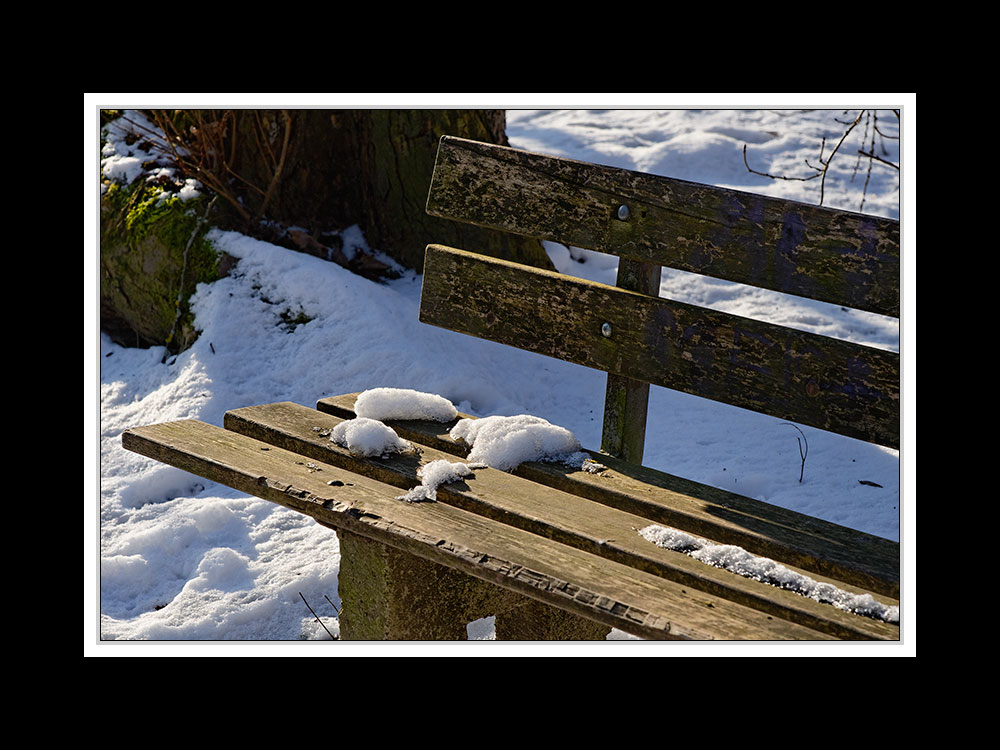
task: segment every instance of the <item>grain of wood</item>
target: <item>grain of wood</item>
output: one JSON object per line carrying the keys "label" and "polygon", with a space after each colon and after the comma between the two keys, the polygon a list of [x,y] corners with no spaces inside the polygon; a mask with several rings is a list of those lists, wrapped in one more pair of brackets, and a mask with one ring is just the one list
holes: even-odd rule
{"label": "grain of wood", "polygon": [[[419,317],[423,322],[642,381],[893,448],[899,447],[899,354],[666,299],[652,297],[598,283],[481,256],[455,248],[429,244],[426,251]],[[604,323],[610,325],[611,336],[601,335]]]}
{"label": "grain of wood", "polygon": [[[637,465],[641,464],[644,452],[649,392],[649,383],[610,372],[607,377],[602,427],[601,451]],[[656,298],[659,292],[661,268],[657,265],[624,258],[619,261],[616,285],[621,288]],[[602,331],[602,335],[614,337],[614,329]]]}
{"label": "grain of wood", "polygon": [[[787,562],[806,571],[857,586],[896,600],[900,594],[899,543],[718,488],[610,457],[595,451],[588,451],[594,460],[607,466],[607,470],[597,474],[548,463],[526,462],[512,472],[518,476],[640,516],[656,523],[675,527],[722,543],[738,545],[756,554]],[[390,424],[401,437],[453,456],[466,457],[469,447],[447,435],[452,423],[391,420]],[[320,399],[316,409],[348,420],[354,417],[353,405],[358,393]]]}
{"label": "grain of wood", "polygon": [[[441,140],[426,208],[432,215],[576,246],[894,317],[899,317],[900,240],[899,221],[541,154],[446,136]],[[629,207],[628,221],[619,220],[617,212],[622,203]]]}
{"label": "grain of wood", "polygon": [[[494,469],[484,468],[462,481],[437,487],[438,501],[591,553],[766,612],[844,638],[898,638],[898,627],[841,612],[830,606],[708,566],[681,554],[656,547],[640,537],[637,531],[652,522],[647,518]],[[450,456],[422,445],[419,456],[356,457],[319,434],[335,427],[342,419],[287,402],[236,409],[226,414],[226,427],[250,437],[282,447],[314,460],[337,466],[404,489],[419,484],[418,471],[421,465]],[[827,581],[858,593],[867,593],[840,582]]]}
{"label": "grain of wood", "polygon": [[[307,468],[301,455],[202,422],[187,420],[135,428],[123,433],[123,445],[130,450],[306,514],[333,528],[343,528],[518,592],[548,604],[645,638],[669,639],[784,640],[790,639],[827,640],[826,634],[690,588],[443,503],[405,503],[395,499],[395,491],[380,482],[324,463]],[[332,479],[343,484],[334,487],[326,483]]]}

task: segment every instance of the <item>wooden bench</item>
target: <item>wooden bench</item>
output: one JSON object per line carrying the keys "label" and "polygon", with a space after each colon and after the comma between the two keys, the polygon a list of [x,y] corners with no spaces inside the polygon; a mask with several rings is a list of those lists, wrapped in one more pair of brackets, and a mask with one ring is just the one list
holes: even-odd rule
{"label": "wooden bench", "polygon": [[[417,445],[418,452],[362,458],[330,440],[329,432],[354,416],[355,394],[321,399],[314,409],[288,402],[230,410],[221,428],[191,420],[133,428],[122,434],[124,447],[303,513],[336,531],[340,546],[341,638],[358,640],[462,640],[470,621],[494,614],[497,640],[603,639],[612,627],[643,638],[750,640],[899,640],[899,623],[870,615],[899,607],[900,558],[897,543],[641,466],[649,383],[899,449],[899,355],[657,297],[661,265],[892,316],[899,315],[899,224],[894,221],[447,137],[441,141],[427,205],[430,214],[619,255],[618,288],[436,245],[427,246],[420,310],[421,321],[604,370],[608,377],[601,451],[587,452],[603,469],[590,471],[550,462],[526,462],[510,472],[478,467],[471,476],[438,487],[436,501],[409,503],[398,497],[421,482],[417,469],[437,459],[460,461],[469,448],[449,435],[453,422],[385,420],[399,435]],[[711,545],[780,563],[787,578],[858,597],[874,607],[864,615],[695,559],[688,549],[664,549],[638,533],[652,525],[681,530]]]}

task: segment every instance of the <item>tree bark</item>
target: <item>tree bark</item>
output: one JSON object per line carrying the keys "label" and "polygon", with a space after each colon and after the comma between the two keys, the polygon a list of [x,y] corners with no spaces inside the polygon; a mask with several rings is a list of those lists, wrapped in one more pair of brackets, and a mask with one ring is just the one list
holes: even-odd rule
{"label": "tree bark", "polygon": [[359,147],[368,177],[362,183],[362,205],[365,229],[371,246],[383,249],[406,266],[422,271],[424,251],[427,244],[436,243],[455,246],[497,257],[543,268],[553,268],[539,241],[430,216],[424,211],[439,139],[443,135],[466,131],[470,139],[506,145],[505,114],[502,110],[376,110],[354,113]]}
{"label": "tree bark", "polygon": [[[444,134],[507,145],[504,110],[300,110],[157,111],[186,150],[186,176],[195,177],[219,195],[209,223],[337,260],[360,273],[378,275],[381,265],[354,258],[349,263],[340,252],[338,232],[358,224],[370,249],[383,252],[405,266],[422,272],[425,246],[432,243],[445,244],[542,268],[553,268],[540,241],[427,216],[425,204],[439,139]],[[176,352],[193,344],[195,334],[185,305],[189,291],[197,281],[212,281],[216,269],[223,276],[228,270],[209,253],[199,260],[196,275],[181,267],[190,229],[147,232],[142,239],[111,230],[124,224],[124,212],[136,206],[102,198],[101,269],[101,327],[122,345],[167,345]],[[178,329],[175,310],[184,312]],[[185,288],[178,303],[180,284]],[[153,222],[154,229],[167,222]]]}
{"label": "tree bark", "polygon": [[[325,232],[340,231],[355,224],[360,226],[371,249],[384,252],[406,267],[422,271],[424,248],[431,243],[448,244],[542,268],[553,268],[539,241],[427,216],[424,210],[439,139],[446,134],[506,145],[504,110],[291,110],[286,113],[275,111],[236,112],[232,170],[241,177],[238,182],[258,186],[243,192],[244,203],[255,215],[272,180],[287,126],[290,136],[275,190],[267,199],[264,216],[283,225],[304,227],[314,238]],[[270,138],[260,147],[262,132]]]}

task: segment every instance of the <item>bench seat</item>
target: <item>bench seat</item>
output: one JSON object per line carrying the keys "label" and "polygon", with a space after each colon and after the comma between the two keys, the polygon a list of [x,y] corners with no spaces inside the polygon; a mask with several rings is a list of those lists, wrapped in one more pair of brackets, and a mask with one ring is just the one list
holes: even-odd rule
{"label": "bench seat", "polygon": [[587,464],[524,463],[509,472],[481,467],[437,488],[434,501],[408,502],[400,497],[422,484],[421,468],[443,458],[453,463],[468,456],[466,445],[450,436],[454,422],[385,421],[417,450],[365,459],[329,440],[339,425],[355,417],[355,393],[322,399],[312,408],[284,401],[228,411],[221,428],[190,420],[135,428],[122,435],[126,448],[309,515],[336,532],[340,550],[341,637],[346,640],[464,640],[467,622],[493,615],[497,640],[586,640],[606,638],[613,627],[639,638],[754,641],[899,640],[900,544],[642,466],[650,384],[900,450],[900,354],[674,300],[661,294],[661,266],[886,316],[899,317],[899,222],[445,136],[441,139],[425,207],[432,216],[619,256],[616,287],[432,243],[426,247],[418,319],[427,324],[607,372],[600,451]]}
{"label": "bench seat", "polygon": [[[887,606],[897,606],[899,544],[741,496],[593,453],[605,468],[597,474],[556,464],[528,462],[510,473],[478,467],[470,477],[437,488],[437,501],[408,503],[398,497],[419,483],[418,468],[436,459],[461,460],[467,448],[447,435],[452,423],[388,421],[398,434],[416,444],[418,453],[361,459],[330,440],[327,434],[342,420],[353,418],[354,393],[320,400],[314,409],[288,402],[246,407],[226,413],[223,428],[189,420],[133,428],[123,433],[123,445],[130,450],[306,514],[337,532],[342,549],[367,550],[366,564],[406,568],[408,589],[374,594],[361,561],[341,557],[342,639],[434,640],[465,637],[448,616],[452,589],[462,589],[460,619],[497,615],[497,635],[531,640],[601,638],[612,628],[646,639],[745,640],[899,640],[899,625],[844,611],[831,605],[700,562],[684,553],[655,546],[637,533],[649,524],[661,524],[778,561],[789,569],[856,594],[870,594]],[[538,624],[517,629],[508,624],[532,609],[531,622],[561,623],[543,632]],[[421,565],[423,584],[414,583],[413,571]]]}

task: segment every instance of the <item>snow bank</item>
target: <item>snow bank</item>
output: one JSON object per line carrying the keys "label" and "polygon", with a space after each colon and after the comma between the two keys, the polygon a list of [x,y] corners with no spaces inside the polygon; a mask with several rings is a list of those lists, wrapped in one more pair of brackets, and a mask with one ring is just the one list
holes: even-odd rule
{"label": "snow bank", "polygon": [[379,456],[389,453],[404,453],[414,450],[412,443],[399,437],[394,430],[381,422],[370,418],[359,417],[339,423],[331,432],[330,439],[339,445],[346,447],[353,455],[365,457]]}
{"label": "snow bank", "polygon": [[467,464],[460,462],[450,462],[445,459],[440,459],[431,462],[420,468],[417,473],[422,480],[422,484],[412,489],[404,495],[396,498],[410,502],[436,500],[436,490],[442,484],[453,482],[472,474],[472,468]]}
{"label": "snow bank", "polygon": [[554,425],[540,417],[522,414],[515,416],[493,416],[480,419],[462,419],[450,430],[450,435],[457,440],[462,440],[473,447],[467,458],[472,463],[482,463],[497,469],[508,471],[527,461],[540,461],[559,462],[580,467],[590,458],[582,451],[582,446],[573,433],[565,428]]}
{"label": "snow bank", "polygon": [[899,623],[899,607],[882,604],[868,594],[858,595],[845,591],[831,584],[818,582],[809,577],[791,570],[771,559],[755,555],[738,546],[717,544],[678,530],[657,525],[650,525],[640,530],[639,535],[660,547],[685,553],[704,563],[782,588],[853,613],[892,623]]}
{"label": "snow bank", "polygon": [[425,393],[409,389],[384,387],[367,390],[359,395],[356,400],[354,409],[357,416],[383,421],[395,419],[406,420],[428,420],[446,422],[456,419],[458,415],[457,409],[449,400],[437,394]]}
{"label": "snow bank", "polygon": [[[107,125],[105,129],[105,141],[100,153],[101,174],[112,181],[130,185],[140,177],[144,177],[146,182],[159,182],[168,178],[175,183],[174,190],[161,192],[159,200],[163,200],[172,195],[185,201],[198,197],[202,194],[203,187],[200,182],[192,178],[180,179],[164,144],[167,140],[163,133],[141,112],[128,109],[123,115]],[[102,184],[102,193],[107,187]]]}

